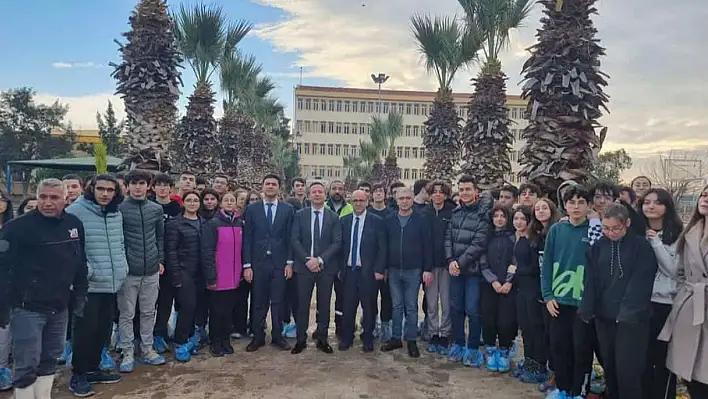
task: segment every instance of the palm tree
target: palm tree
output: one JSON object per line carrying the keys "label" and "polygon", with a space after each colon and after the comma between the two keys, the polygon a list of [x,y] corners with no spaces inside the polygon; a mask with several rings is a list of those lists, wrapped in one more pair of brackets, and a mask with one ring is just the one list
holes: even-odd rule
{"label": "palm tree", "polygon": [[485,59],[479,74],[473,81],[474,93],[468,105],[468,120],[463,131],[463,171],[475,177],[481,189],[499,188],[504,184],[505,176],[511,172],[509,154],[512,148],[513,137],[509,129],[510,122],[506,102],[506,90],[505,83],[507,79],[498,56],[509,42],[509,32],[518,27],[528,15],[532,6],[530,0],[459,0],[464,10],[468,24],[485,33],[482,48]]}
{"label": "palm tree", "polygon": [[122,60],[120,64],[109,64],[115,68],[112,75],[118,82],[116,91],[124,100],[127,117],[125,141],[128,147],[123,166],[132,169],[138,168],[151,170],[168,171],[171,166],[168,150],[168,144],[176,123],[178,110],[176,104],[179,98],[181,82],[179,69],[182,59],[177,49],[173,32],[173,23],[167,12],[167,6],[164,0],[141,0],[130,18],[131,31],[123,34],[127,41],[125,45],[119,43]]}
{"label": "palm tree", "polygon": [[390,112],[385,122],[377,123],[377,117],[375,116],[371,119],[375,122],[372,125],[372,144],[374,141],[373,137],[383,136],[388,146],[387,154],[384,160],[382,175],[377,180],[384,183],[387,188],[393,183],[401,179],[401,170],[397,165],[397,160],[395,146],[395,141],[402,136],[403,130],[403,116],[396,112]]}
{"label": "palm tree", "polygon": [[[347,171],[347,176],[356,179],[366,179],[386,184],[387,186],[400,179],[400,168],[398,168],[394,142],[402,135],[403,127],[403,118],[401,114],[392,111],[385,119],[373,114],[369,136],[370,140],[366,141],[360,140],[358,155],[354,156],[350,155],[343,157],[343,166]],[[383,151],[388,152],[382,165],[381,158]]]}
{"label": "palm tree", "polygon": [[520,174],[539,185],[545,192],[554,193],[563,180],[580,180],[587,177],[606,137],[607,127],[597,130],[600,126],[597,121],[602,115],[601,107],[608,111],[606,105],[608,97],[602,90],[607,84],[607,75],[600,71],[600,57],[606,53],[595,36],[597,32],[589,16],[597,12],[594,6],[596,0],[540,0],[545,16],[541,19],[542,27],[537,33],[538,43],[530,48],[531,55],[522,68],[525,84],[522,89],[522,97],[529,100],[527,111],[529,122],[523,133],[526,143],[522,149],[520,161],[524,166]]}
{"label": "palm tree", "polygon": [[435,74],[439,87],[428,120],[424,123],[426,127],[422,140],[426,150],[426,157],[424,168],[425,178],[451,180],[455,174],[455,168],[459,160],[460,148],[460,118],[455,109],[452,94],[451,85],[457,71],[474,60],[481,45],[482,37],[472,25],[465,29],[458,25],[456,17],[434,17],[415,15],[411,19],[412,29],[418,44],[418,50],[428,72]]}
{"label": "palm tree", "polygon": [[211,76],[219,66],[224,52],[233,50],[252,28],[251,24],[245,21],[240,21],[234,25],[228,26],[221,7],[199,4],[187,9],[183,4],[175,17],[177,27],[175,34],[180,48],[196,76],[195,91],[189,98],[186,115],[182,119],[174,141],[176,151],[185,168],[198,173],[212,173],[218,169],[218,155],[214,151],[217,130],[214,112],[215,93],[212,89]]}

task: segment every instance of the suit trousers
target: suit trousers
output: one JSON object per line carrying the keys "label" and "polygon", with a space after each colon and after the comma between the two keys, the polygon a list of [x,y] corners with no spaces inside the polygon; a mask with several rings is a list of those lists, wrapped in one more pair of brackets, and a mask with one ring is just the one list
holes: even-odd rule
{"label": "suit trousers", "polygon": [[283,315],[282,320],[284,324],[288,324],[296,319],[297,315],[298,294],[297,287],[296,276],[294,273],[293,276],[290,280],[286,280],[285,301],[283,308]]}
{"label": "suit trousers", "polygon": [[349,344],[353,343],[356,326],[355,322],[358,307],[361,303],[363,318],[363,332],[361,337],[363,342],[369,344],[373,344],[373,332],[376,318],[374,303],[377,290],[377,282],[375,279],[373,271],[369,269],[365,273],[362,267],[357,268],[347,267],[344,273],[342,282],[344,291],[343,304],[342,329],[342,341]]}
{"label": "suit trousers", "polygon": [[327,339],[330,320],[330,305],[335,275],[333,271],[327,270],[317,273],[313,273],[308,271],[297,273],[298,299],[298,308],[296,321],[297,325],[297,338],[298,342],[305,342],[307,337],[307,332],[309,324],[311,299],[314,287],[317,286],[317,299],[316,304],[317,312],[317,326],[316,335],[318,339]]}
{"label": "suit trousers", "polygon": [[265,322],[269,309],[271,316],[271,336],[273,340],[278,340],[282,339],[282,318],[284,302],[286,282],[285,275],[285,265],[275,265],[271,258],[261,263],[253,265],[253,276],[251,297],[254,304],[253,316],[251,327],[256,341],[265,341]]}

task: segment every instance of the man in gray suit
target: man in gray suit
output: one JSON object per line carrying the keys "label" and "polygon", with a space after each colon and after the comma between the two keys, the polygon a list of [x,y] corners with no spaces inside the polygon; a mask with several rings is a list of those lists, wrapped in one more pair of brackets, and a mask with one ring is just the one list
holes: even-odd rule
{"label": "man in gray suit", "polygon": [[338,260],[342,239],[342,234],[340,222],[338,215],[324,206],[325,196],[325,186],[320,182],[315,182],[310,185],[309,192],[310,206],[297,212],[293,221],[292,236],[292,246],[294,257],[295,272],[297,276],[298,306],[296,322],[297,326],[297,342],[291,353],[298,354],[306,348],[307,330],[309,325],[310,307],[313,289],[317,285],[317,307],[318,315],[317,329],[314,336],[317,341],[317,348],[325,353],[331,354],[333,351],[327,340],[330,317],[330,307],[332,291],[335,278],[339,269]]}

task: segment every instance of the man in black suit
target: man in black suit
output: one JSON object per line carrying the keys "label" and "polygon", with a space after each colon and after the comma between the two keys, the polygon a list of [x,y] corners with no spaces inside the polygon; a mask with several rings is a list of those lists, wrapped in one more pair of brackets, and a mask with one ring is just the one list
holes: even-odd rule
{"label": "man in black suit", "polygon": [[367,212],[368,196],[364,190],[358,190],[352,193],[352,202],[354,213],[341,218],[343,243],[341,252],[342,256],[340,263],[340,278],[343,282],[344,298],[343,303],[344,307],[343,312],[342,339],[339,344],[339,350],[345,351],[352,345],[354,338],[356,312],[360,302],[363,310],[363,330],[362,339],[364,352],[373,352],[373,333],[376,314],[375,297],[377,293],[377,281],[382,281],[384,277],[386,264],[386,228],[382,219],[374,214]]}
{"label": "man in black suit", "polygon": [[286,280],[292,277],[293,269],[292,250],[290,237],[294,216],[293,206],[278,200],[281,181],[277,175],[269,174],[262,181],[263,200],[251,203],[246,209],[243,238],[243,257],[244,279],[252,284],[252,300],[254,304],[252,328],[254,336],[246,351],[253,352],[265,345],[265,321],[269,308],[271,312],[272,344],[284,350],[290,350],[290,346],[282,336],[282,320]]}
{"label": "man in black suit", "polygon": [[292,351],[293,355],[301,353],[306,348],[307,330],[309,325],[310,307],[313,289],[317,285],[317,307],[318,315],[316,337],[318,349],[329,354],[333,351],[327,340],[330,317],[330,307],[333,284],[338,271],[339,252],[342,242],[342,234],[340,221],[338,215],[324,206],[325,196],[325,188],[321,182],[315,182],[310,185],[310,195],[311,207],[305,208],[297,212],[293,224],[291,237],[297,278],[298,293],[297,330],[297,342]]}

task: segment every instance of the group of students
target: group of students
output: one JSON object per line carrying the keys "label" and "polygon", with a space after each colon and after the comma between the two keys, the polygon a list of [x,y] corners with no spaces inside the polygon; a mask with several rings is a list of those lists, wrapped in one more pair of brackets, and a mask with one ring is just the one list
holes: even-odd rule
{"label": "group of students", "polygon": [[[362,182],[348,195],[343,181],[307,183],[295,178],[293,196],[285,199],[278,175],[265,176],[260,194],[243,189],[229,191],[227,175],[213,176],[211,188],[189,171],[180,174],[177,192],[169,175],[132,171],[125,175],[97,175],[84,184],[78,176],[41,181],[35,198],[25,199],[13,221],[10,199],[0,196],[0,379],[1,389],[15,388],[16,398],[49,399],[57,360],[73,364],[69,389],[79,398],[94,395],[92,384],[119,382],[109,347],[115,323],[116,351],[120,353],[119,372],[134,371],[137,347],[143,364],[164,365],[166,351],[172,350],[176,361],[186,362],[206,344],[214,357],[232,354],[231,338],[252,337],[245,350],[252,353],[265,345],[266,315],[271,314],[271,345],[297,355],[306,349],[313,289],[317,286],[317,328],[311,336],[320,352],[334,353],[328,341],[331,295],[335,295],[335,332],[341,352],[354,344],[357,309],[361,307],[362,351],[372,353],[375,339],[382,341],[381,352],[403,348],[404,340],[410,357],[419,357],[418,335],[428,342],[427,350],[468,366],[503,372],[511,371],[517,333],[521,329],[524,356],[511,372],[523,382],[540,383],[548,398],[583,398],[589,394],[594,356],[604,368],[607,399],[674,398],[677,375],[686,381],[693,398],[708,397],[708,354],[704,353],[705,288],[708,281],[708,187],[701,192],[692,217],[684,230],[670,193],[639,176],[629,188],[601,182],[588,189],[570,180],[559,187],[557,205],[532,184],[479,193],[472,176],[461,176],[454,194],[446,181],[417,181],[412,188],[397,182],[390,187]],[[424,289],[422,328],[418,332],[419,292]],[[170,337],[167,320],[177,320]],[[11,351],[15,373],[9,372]]]}

